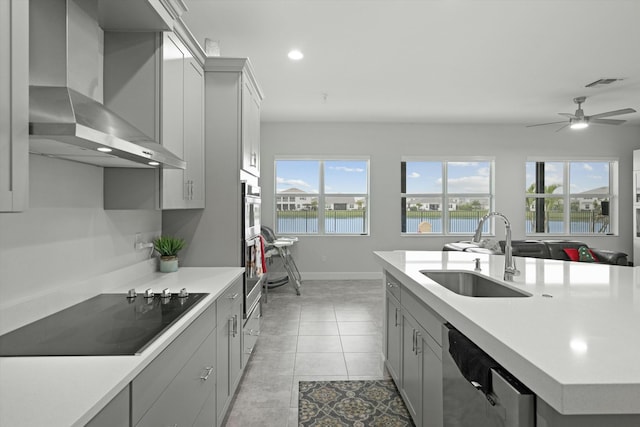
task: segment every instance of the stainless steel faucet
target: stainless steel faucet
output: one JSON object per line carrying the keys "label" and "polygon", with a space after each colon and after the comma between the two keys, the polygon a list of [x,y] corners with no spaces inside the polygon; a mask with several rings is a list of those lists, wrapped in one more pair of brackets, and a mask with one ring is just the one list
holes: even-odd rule
{"label": "stainless steel faucet", "polygon": [[505,257],[504,280],[509,281],[513,281],[513,276],[517,276],[521,273],[516,267],[512,254],[512,247],[511,228],[510,223],[506,216],[498,212],[490,212],[481,218],[472,240],[473,243],[480,243],[482,235],[483,226],[486,220],[494,216],[501,218],[504,221],[506,230],[506,239],[504,253]]}

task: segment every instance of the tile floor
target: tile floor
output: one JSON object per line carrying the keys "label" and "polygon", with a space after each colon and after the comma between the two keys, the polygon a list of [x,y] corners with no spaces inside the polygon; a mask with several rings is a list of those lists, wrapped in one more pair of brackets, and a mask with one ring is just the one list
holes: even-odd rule
{"label": "tile floor", "polygon": [[298,380],[311,380],[381,379],[388,376],[384,371],[381,355],[384,289],[381,280],[366,280],[322,281],[303,281],[300,297],[288,284],[269,290],[268,301],[263,307],[262,331],[253,354],[246,369],[225,424],[226,427],[297,427]]}

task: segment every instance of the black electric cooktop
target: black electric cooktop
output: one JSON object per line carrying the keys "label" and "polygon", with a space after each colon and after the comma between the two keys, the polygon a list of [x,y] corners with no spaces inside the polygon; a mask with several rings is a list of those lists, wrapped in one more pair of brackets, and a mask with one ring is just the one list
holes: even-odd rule
{"label": "black electric cooktop", "polygon": [[207,293],[193,293],[184,298],[172,293],[170,298],[157,295],[151,298],[140,295],[130,299],[126,294],[101,294],[10,332],[0,337],[0,356],[78,356],[133,355],[138,354],[195,305]]}

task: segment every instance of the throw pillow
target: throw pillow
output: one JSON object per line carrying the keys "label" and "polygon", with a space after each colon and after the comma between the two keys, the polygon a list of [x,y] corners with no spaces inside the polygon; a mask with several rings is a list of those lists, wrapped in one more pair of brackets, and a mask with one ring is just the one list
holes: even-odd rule
{"label": "throw pillow", "polygon": [[580,259],[579,252],[578,254],[578,249],[574,248],[563,248],[563,250],[572,262],[573,261],[579,261]]}
{"label": "throw pillow", "polygon": [[594,254],[592,253],[590,249],[585,246],[578,247],[579,261],[584,262],[596,262],[598,261]]}

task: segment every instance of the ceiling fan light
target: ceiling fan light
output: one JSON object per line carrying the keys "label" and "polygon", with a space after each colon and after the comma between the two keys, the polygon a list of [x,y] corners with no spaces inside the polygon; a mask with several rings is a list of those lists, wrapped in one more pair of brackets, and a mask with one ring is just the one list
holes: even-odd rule
{"label": "ceiling fan light", "polygon": [[571,123],[570,128],[573,129],[583,129],[588,127],[589,125],[587,120],[583,119],[574,119],[576,120],[572,120]]}

